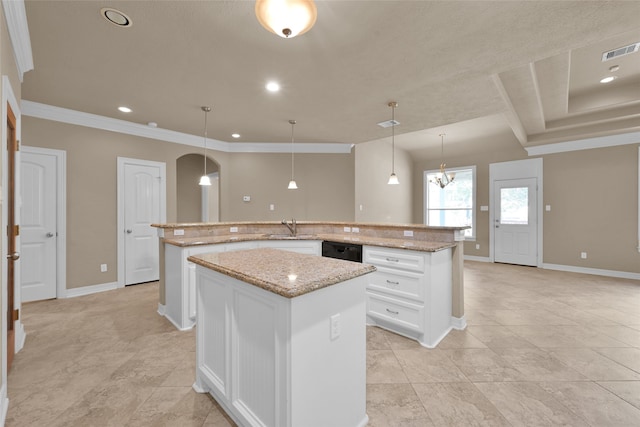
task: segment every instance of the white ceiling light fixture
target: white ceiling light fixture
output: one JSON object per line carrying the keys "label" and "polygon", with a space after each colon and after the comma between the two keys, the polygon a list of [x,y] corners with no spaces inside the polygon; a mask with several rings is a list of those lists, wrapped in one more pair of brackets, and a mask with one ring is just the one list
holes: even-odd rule
{"label": "white ceiling light fixture", "polygon": [[273,81],[269,81],[265,86],[266,90],[270,92],[277,92],[280,90],[280,86],[277,82]]}
{"label": "white ceiling light fixture", "polygon": [[445,188],[449,184],[453,182],[455,178],[455,173],[447,174],[445,169],[446,165],[444,162],[443,147],[444,143],[444,139],[445,133],[438,134],[441,138],[441,158],[440,171],[439,176],[436,176],[435,180],[430,181],[437,185],[441,188]]}
{"label": "white ceiling light fixture", "polygon": [[291,125],[291,179],[288,185],[288,189],[294,189],[292,190],[298,189],[297,183],[296,182],[294,178],[294,127],[297,122],[295,121],[297,120],[288,120]]}
{"label": "white ceiling light fixture", "polygon": [[199,184],[201,186],[211,186],[211,181],[206,171],[207,157],[207,118],[208,114],[211,110],[211,107],[206,106],[202,106],[201,109],[205,112],[204,129],[204,138],[203,145],[204,149],[203,153],[204,161],[204,173],[200,179]]}
{"label": "white ceiling light fixture", "polygon": [[395,173],[395,126],[399,123],[395,121],[395,109],[398,105],[398,103],[394,101],[388,103],[388,106],[392,108],[392,117],[391,121],[392,135],[392,171],[388,181],[388,185],[398,185],[399,183],[398,177]]}
{"label": "white ceiling light fixture", "polygon": [[128,107],[124,106],[120,106],[119,108],[118,106],[118,110],[124,113],[131,113],[132,111],[132,109]]}
{"label": "white ceiling light fixture", "polygon": [[132,23],[131,19],[124,13],[116,9],[110,8],[101,8],[101,15],[110,23],[118,27],[131,27]]}
{"label": "white ceiling light fixture", "polygon": [[305,33],[315,24],[317,17],[317,9],[315,3],[311,0],[256,0],[255,9],[255,13],[258,20],[263,27],[269,31],[283,38],[291,38]]}
{"label": "white ceiling light fixture", "polygon": [[616,76],[607,76],[609,77],[602,78],[600,81],[600,83],[607,84],[605,83],[609,83],[613,81],[618,77]]}

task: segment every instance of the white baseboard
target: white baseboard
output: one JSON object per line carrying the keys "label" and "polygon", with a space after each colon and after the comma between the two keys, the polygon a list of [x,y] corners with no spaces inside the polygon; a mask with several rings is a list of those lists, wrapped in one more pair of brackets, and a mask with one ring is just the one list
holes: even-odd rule
{"label": "white baseboard", "polygon": [[165,305],[158,303],[158,309],[157,311],[159,315],[164,316],[165,316],[166,310],[166,305]]}
{"label": "white baseboard", "polygon": [[482,257],[478,256],[464,255],[464,260],[467,261],[487,262],[491,262],[489,257]]}
{"label": "white baseboard", "polygon": [[9,404],[9,400],[7,397],[7,388],[6,379],[4,379],[4,383],[0,390],[0,426],[4,426],[6,421],[6,417],[8,410]]}
{"label": "white baseboard", "polygon": [[629,279],[640,280],[640,273],[628,272],[612,270],[599,269],[564,265],[553,264],[543,263],[542,268],[546,269],[579,273],[587,274],[620,278]]}
{"label": "white baseboard", "polygon": [[116,282],[107,283],[80,287],[78,288],[66,289],[65,294],[60,298],[70,298],[88,295],[117,289],[119,284]]}
{"label": "white baseboard", "polygon": [[464,330],[467,326],[466,318],[463,314],[463,316],[459,318],[451,316],[451,322],[453,329],[460,330]]}
{"label": "white baseboard", "polygon": [[24,327],[24,326],[20,320],[18,320],[15,324],[15,353],[18,353],[24,346],[25,340],[26,342],[26,333]]}

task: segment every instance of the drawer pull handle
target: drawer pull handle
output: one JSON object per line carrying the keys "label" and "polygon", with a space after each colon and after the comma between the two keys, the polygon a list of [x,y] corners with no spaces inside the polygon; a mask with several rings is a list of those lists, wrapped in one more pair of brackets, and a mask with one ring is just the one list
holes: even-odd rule
{"label": "drawer pull handle", "polygon": [[397,281],[394,281],[386,280],[387,284],[394,285],[398,285],[401,284]]}
{"label": "drawer pull handle", "polygon": [[387,308],[386,311],[393,314],[398,315],[399,313],[398,311],[394,311]]}
{"label": "drawer pull handle", "polygon": [[386,260],[389,262],[399,262],[399,259],[395,258],[391,258],[387,257]]}

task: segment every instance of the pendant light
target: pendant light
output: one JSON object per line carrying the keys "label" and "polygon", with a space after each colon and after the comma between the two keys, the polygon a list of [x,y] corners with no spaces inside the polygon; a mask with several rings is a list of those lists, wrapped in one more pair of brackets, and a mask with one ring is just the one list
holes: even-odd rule
{"label": "pendant light", "polygon": [[317,9],[315,3],[311,0],[257,0],[255,4],[255,13],[258,20],[263,27],[269,31],[283,38],[291,38],[305,33],[314,25],[317,17]]}
{"label": "pendant light", "polygon": [[395,173],[395,131],[394,129],[396,124],[395,119],[395,109],[398,105],[398,103],[394,101],[388,103],[388,106],[392,108],[392,118],[391,122],[392,132],[392,172],[389,178],[388,183],[390,185],[398,185],[399,183],[398,177]]}
{"label": "pendant light", "polygon": [[211,181],[206,171],[207,157],[207,118],[208,114],[211,110],[211,107],[206,106],[202,106],[201,109],[205,112],[204,131],[204,138],[203,145],[204,149],[203,153],[204,161],[204,173],[199,182],[199,186],[211,186]]}
{"label": "pendant light", "polygon": [[288,189],[294,189],[292,190],[298,189],[297,183],[294,179],[294,127],[297,122],[295,121],[297,120],[288,120],[291,125],[291,179],[288,185]]}
{"label": "pendant light", "polygon": [[455,178],[455,173],[447,174],[445,169],[446,165],[444,162],[443,148],[444,140],[445,133],[439,134],[441,138],[441,158],[440,171],[439,176],[436,176],[435,181],[430,181],[444,189],[448,184],[453,182]]}

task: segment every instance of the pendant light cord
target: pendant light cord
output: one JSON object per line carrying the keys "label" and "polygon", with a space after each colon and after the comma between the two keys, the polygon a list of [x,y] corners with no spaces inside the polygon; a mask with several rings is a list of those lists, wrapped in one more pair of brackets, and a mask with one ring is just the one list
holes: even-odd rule
{"label": "pendant light cord", "polygon": [[212,109],[209,107],[203,106],[202,109],[203,110],[205,114],[204,129],[203,154],[204,160],[204,173],[203,177],[207,175],[206,171],[207,159],[206,155],[207,153],[207,122],[208,112]]}
{"label": "pendant light cord", "polygon": [[291,128],[292,126],[291,133],[291,181],[294,181],[294,127],[296,123],[296,121],[294,120],[290,120]]}
{"label": "pendant light cord", "polygon": [[392,105],[392,174],[395,174],[395,104]]}

